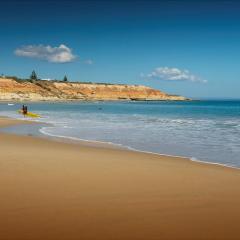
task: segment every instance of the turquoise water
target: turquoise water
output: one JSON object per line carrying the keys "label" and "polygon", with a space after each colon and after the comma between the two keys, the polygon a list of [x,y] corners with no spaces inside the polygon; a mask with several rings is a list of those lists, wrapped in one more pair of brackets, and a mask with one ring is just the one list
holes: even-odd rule
{"label": "turquoise water", "polygon": [[[97,102],[67,103],[34,103],[28,104],[30,110],[42,114],[41,121],[51,123],[51,126],[42,126],[40,130],[41,134],[52,136],[61,136],[69,138],[89,140],[92,141],[102,141],[117,144],[139,150],[172,155],[185,156],[189,157],[193,159],[236,166],[240,167],[240,101],[227,101],[203,101],[181,102]],[[22,105],[18,104],[10,106],[3,102],[0,106],[0,115],[4,115],[19,118],[23,118],[15,112]]]}

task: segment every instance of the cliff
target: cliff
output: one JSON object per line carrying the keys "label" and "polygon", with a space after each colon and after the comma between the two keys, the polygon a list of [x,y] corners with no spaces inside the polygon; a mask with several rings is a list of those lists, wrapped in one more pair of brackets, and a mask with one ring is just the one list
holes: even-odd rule
{"label": "cliff", "polygon": [[17,81],[13,79],[9,78],[0,78],[0,100],[15,101],[48,101],[81,100],[178,100],[176,101],[188,100],[184,97],[180,96],[170,95],[161,91],[153,89],[149,87],[138,85],[105,84],[93,83],[64,82],[48,81],[39,80],[33,83],[26,81]]}

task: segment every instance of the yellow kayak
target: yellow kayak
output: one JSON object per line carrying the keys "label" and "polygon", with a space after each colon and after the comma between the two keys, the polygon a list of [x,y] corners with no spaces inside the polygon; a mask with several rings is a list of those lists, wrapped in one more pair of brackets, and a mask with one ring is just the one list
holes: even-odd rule
{"label": "yellow kayak", "polygon": [[[28,117],[36,118],[40,117],[40,115],[35,113],[29,112],[25,115]],[[18,110],[19,113],[22,114],[23,114],[23,111],[22,110]]]}

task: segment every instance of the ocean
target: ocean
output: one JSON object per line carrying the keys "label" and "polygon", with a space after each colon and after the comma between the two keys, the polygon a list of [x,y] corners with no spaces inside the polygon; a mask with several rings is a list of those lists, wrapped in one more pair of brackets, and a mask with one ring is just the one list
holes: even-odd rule
{"label": "ocean", "polygon": [[[240,100],[205,100],[203,101],[173,102],[80,102],[58,103],[28,103],[29,110],[33,112],[38,113],[43,117],[37,120],[51,124],[47,125],[43,125],[36,131],[40,134],[48,136],[63,137],[73,139],[80,139],[90,141],[98,141],[105,142],[137,150],[162,154],[188,157],[194,160],[223,164],[229,166],[240,167]],[[7,103],[0,103],[0,115],[23,119],[23,117],[17,113],[17,109],[21,108],[21,104],[8,105]],[[16,127],[16,129],[25,129],[25,133],[33,128]],[[33,134],[37,134],[35,129]]]}

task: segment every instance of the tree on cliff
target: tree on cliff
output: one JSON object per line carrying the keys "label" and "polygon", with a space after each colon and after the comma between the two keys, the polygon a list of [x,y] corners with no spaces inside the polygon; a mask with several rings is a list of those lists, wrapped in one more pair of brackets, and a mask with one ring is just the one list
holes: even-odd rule
{"label": "tree on cliff", "polygon": [[38,79],[37,76],[36,72],[33,70],[31,75],[30,78],[31,81],[36,81]]}
{"label": "tree on cliff", "polygon": [[63,80],[64,82],[68,82],[68,79],[66,75],[65,75]]}

